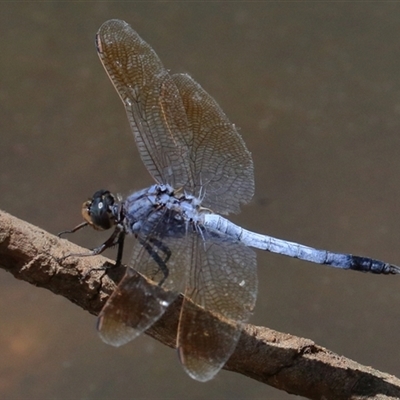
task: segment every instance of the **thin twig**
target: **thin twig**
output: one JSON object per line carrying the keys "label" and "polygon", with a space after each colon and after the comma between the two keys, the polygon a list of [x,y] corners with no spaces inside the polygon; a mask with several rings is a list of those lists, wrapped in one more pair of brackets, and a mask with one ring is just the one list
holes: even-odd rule
{"label": "thin twig", "polygon": [[[290,393],[314,399],[400,399],[400,380],[393,376],[359,364],[317,345],[311,340],[247,324],[244,328],[238,346],[224,368],[244,375]],[[65,297],[82,308],[93,314],[98,314],[124,272],[124,267],[109,270],[107,274],[103,271],[97,271],[87,274],[89,270],[111,262],[102,256],[90,257],[70,257],[63,260],[63,256],[70,253],[84,253],[88,251],[65,240],[61,239],[4,212],[0,211],[0,267],[13,274],[17,279],[21,279]],[[175,347],[176,330],[182,298],[178,298],[168,309],[162,318],[149,329],[146,333],[168,346]],[[152,284],[141,278],[147,285]]]}

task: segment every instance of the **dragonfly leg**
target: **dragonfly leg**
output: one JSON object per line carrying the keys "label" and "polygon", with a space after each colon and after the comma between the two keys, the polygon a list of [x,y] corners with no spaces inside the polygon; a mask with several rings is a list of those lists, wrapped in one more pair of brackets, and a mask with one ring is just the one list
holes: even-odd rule
{"label": "dragonfly leg", "polygon": [[91,250],[91,252],[86,254],[71,254],[68,256],[93,256],[98,255],[102,253],[107,249],[112,247],[118,244],[118,250],[116,262],[115,266],[119,266],[121,263],[125,234],[121,225],[117,225],[113,233],[104,243],[97,247]]}
{"label": "dragonfly leg", "polygon": [[164,260],[165,265],[169,260],[172,254],[170,249],[159,240],[154,238],[151,238],[150,241],[159,249],[163,252],[164,252],[166,256]]}
{"label": "dragonfly leg", "polygon": [[[163,244],[160,240],[153,238],[149,238],[148,241],[139,238],[140,242],[145,249],[153,259],[158,266],[163,275],[163,277],[158,284],[158,286],[162,286],[169,275],[169,271],[167,266],[167,262],[168,262],[172,254],[169,248]],[[164,259],[159,255],[158,250],[161,250],[165,255]],[[158,271],[153,274],[156,275]]]}
{"label": "dragonfly leg", "polygon": [[72,253],[68,254],[60,259],[58,260],[61,262],[70,257],[85,257],[98,255],[102,253],[107,249],[116,245],[118,245],[118,249],[116,261],[114,265],[109,265],[106,267],[96,267],[89,270],[83,275],[82,279],[84,279],[94,271],[105,270],[112,268],[119,267],[121,264],[123,252],[124,245],[125,233],[120,225],[117,225],[112,235],[101,245],[93,249],[88,253]]}
{"label": "dragonfly leg", "polygon": [[99,247],[92,250],[92,252],[87,255],[98,255],[104,251],[108,248],[118,245],[117,257],[114,265],[110,264],[104,267],[94,267],[89,270],[84,274],[83,279],[84,279],[94,271],[107,270],[111,268],[116,268],[121,266],[123,252],[125,235],[125,231],[121,231],[116,236],[114,231],[113,235],[105,242]]}

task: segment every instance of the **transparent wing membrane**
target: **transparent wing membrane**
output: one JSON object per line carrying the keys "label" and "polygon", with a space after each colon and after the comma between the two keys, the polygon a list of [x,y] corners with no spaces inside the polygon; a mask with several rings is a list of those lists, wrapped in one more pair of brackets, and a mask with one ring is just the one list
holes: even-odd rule
{"label": "transparent wing membrane", "polygon": [[168,183],[174,187],[193,186],[189,162],[189,146],[193,140],[189,129],[185,111],[176,86],[153,49],[124,21],[110,20],[102,25],[97,35],[97,46],[100,59],[125,106],[127,114],[137,146],[143,162],[150,173],[158,183]]}
{"label": "transparent wing membrane", "polygon": [[103,24],[97,35],[97,44],[99,57],[125,106],[134,137],[142,159],[147,169],[158,183],[167,183],[176,188],[183,188],[188,192],[203,199],[203,205],[221,213],[238,212],[240,203],[246,203],[252,198],[254,187],[253,166],[251,156],[235,127],[228,119],[216,102],[200,85],[186,74],[176,74],[171,77],[152,48],[124,21],[112,20]]}
{"label": "transparent wing membrane", "polygon": [[178,292],[165,292],[159,286],[155,285],[149,288],[149,285],[143,285],[143,279],[134,271],[128,268],[124,277],[103,308],[99,316],[98,323],[99,334],[103,341],[114,346],[120,346],[127,343],[135,338],[147,329],[162,316],[169,304],[173,302],[178,295]]}
{"label": "transparent wing membrane", "polygon": [[227,214],[231,212],[239,212],[240,203],[246,203],[251,200],[254,192],[254,182],[252,158],[236,128],[228,119],[214,99],[196,82],[188,74],[177,74],[172,76],[182,98],[190,128],[193,134],[193,142],[190,148],[190,156],[195,195],[202,198],[202,205],[220,214]]}
{"label": "transparent wing membrane", "polygon": [[[193,250],[193,257],[185,293],[185,298],[181,312],[178,333],[178,348],[181,361],[189,375],[200,381],[206,381],[212,378],[223,366],[235,349],[241,330],[241,324],[247,321],[255,306],[257,291],[257,277],[255,252],[238,243],[229,241],[226,237],[212,236],[205,231],[202,236],[196,236],[196,245]],[[203,313],[199,307],[194,307],[193,303],[210,312],[212,316]]]}

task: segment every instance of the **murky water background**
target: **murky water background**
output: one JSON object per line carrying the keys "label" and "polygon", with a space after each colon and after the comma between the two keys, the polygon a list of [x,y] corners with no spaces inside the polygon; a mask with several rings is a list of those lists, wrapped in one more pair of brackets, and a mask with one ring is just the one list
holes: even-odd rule
{"label": "murky water background", "polygon": [[[400,157],[400,9],[397,3],[362,3],[202,3],[4,3],[0,4],[0,122],[0,208],[54,233],[71,227],[80,221],[80,204],[97,189],[104,188],[125,194],[153,183],[139,158],[122,105],[97,58],[93,38],[100,25],[109,18],[126,19],[153,48],[172,72],[189,72],[220,104],[229,117],[239,128],[254,158],[256,185],[254,201],[231,219],[247,228],[317,247],[369,256],[400,264]],[[224,371],[208,384],[195,383],[182,371],[175,353],[145,336],[117,350],[102,343],[95,330],[95,319],[59,296],[18,281],[5,272],[0,272],[0,397],[6,399],[65,399],[262,398],[287,399],[292,397],[250,379]],[[257,308],[251,322],[311,339],[340,354],[390,373],[400,375],[400,278],[380,277],[335,270],[260,252],[258,256],[260,286]],[[82,245],[95,246],[105,237],[87,230],[71,238]]]}

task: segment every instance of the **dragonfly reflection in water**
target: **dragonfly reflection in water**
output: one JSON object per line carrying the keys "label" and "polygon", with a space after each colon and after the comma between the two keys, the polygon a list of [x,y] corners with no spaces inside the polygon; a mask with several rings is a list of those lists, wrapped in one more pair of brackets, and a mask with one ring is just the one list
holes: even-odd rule
{"label": "dragonfly reflection in water", "polygon": [[[124,344],[138,336],[160,318],[168,306],[180,293],[184,294],[177,335],[177,346],[181,362],[189,375],[200,381],[208,381],[221,369],[236,347],[241,331],[241,325],[247,321],[255,305],[257,290],[256,257],[252,247],[338,268],[383,274],[396,274],[400,272],[399,267],[373,259],[325,251],[251,232],[235,225],[220,215],[239,211],[239,204],[248,202],[252,198],[254,187],[252,158],[241,137],[212,97],[187,74],[169,74],[152,48],[124,21],[110,20],[102,25],[96,37],[96,43],[99,56],[124,105],[141,158],[156,184],[132,194],[122,202],[106,190],[96,192],[91,200],[84,203],[82,211],[85,221],[72,231],[88,225],[101,230],[115,228],[112,236],[101,246],[93,250],[90,254],[99,254],[108,247],[118,244],[117,265],[121,262],[123,242],[126,234],[133,234],[136,238],[130,267],[100,314],[98,327],[101,338],[107,343],[117,346]],[[142,286],[134,271],[142,273],[163,288],[166,292]],[[200,308],[222,317],[206,319]],[[192,302],[200,306],[193,307]]]}

